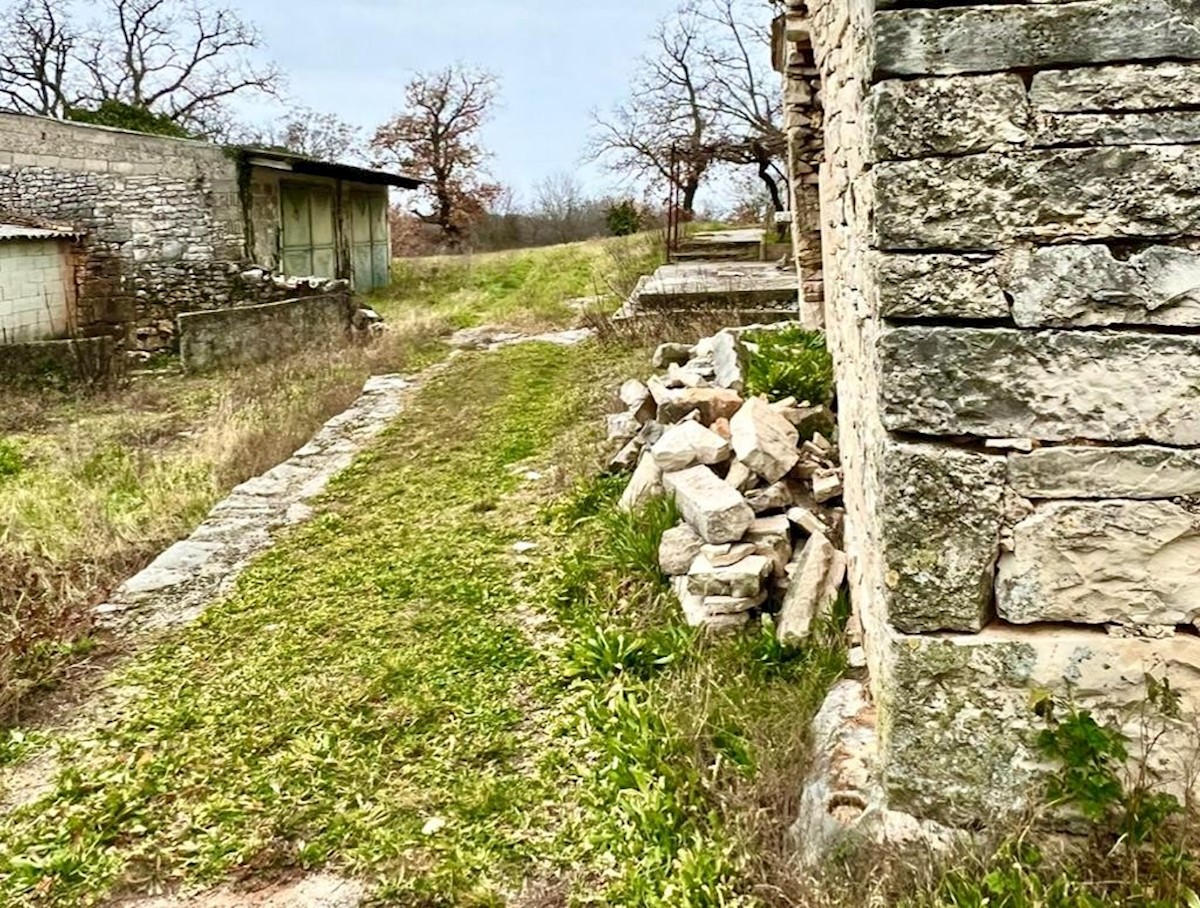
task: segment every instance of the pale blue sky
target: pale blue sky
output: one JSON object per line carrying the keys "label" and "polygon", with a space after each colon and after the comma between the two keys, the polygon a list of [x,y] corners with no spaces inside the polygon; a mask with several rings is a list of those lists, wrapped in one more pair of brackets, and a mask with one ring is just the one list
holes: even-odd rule
{"label": "pale blue sky", "polygon": [[608,189],[616,178],[580,161],[592,108],[606,108],[622,96],[634,63],[656,21],[673,9],[676,0],[600,0],[575,4],[561,0],[331,0],[233,0],[234,5],[261,28],[272,55],[289,75],[291,94],[301,103],[318,110],[328,110],[369,130],[392,115],[402,102],[402,88],[415,71],[434,70],[457,60],[486,68],[500,76],[502,104],[486,131],[486,142],[496,155],[490,166],[495,176],[528,199],[532,185],[543,175],[561,170],[577,173],[594,192]]}

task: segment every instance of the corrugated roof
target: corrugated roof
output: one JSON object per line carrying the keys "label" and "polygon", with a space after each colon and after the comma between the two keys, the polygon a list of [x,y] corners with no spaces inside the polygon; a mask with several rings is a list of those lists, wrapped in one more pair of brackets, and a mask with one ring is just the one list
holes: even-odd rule
{"label": "corrugated roof", "polygon": [[416,189],[431,182],[413,175],[321,160],[279,149],[244,146],[237,149],[247,164],[300,173],[337,178],[352,181],[388,185],[410,189]]}
{"label": "corrugated roof", "polygon": [[77,237],[81,235],[80,231],[64,228],[47,228],[0,222],[0,241],[14,239],[56,239]]}

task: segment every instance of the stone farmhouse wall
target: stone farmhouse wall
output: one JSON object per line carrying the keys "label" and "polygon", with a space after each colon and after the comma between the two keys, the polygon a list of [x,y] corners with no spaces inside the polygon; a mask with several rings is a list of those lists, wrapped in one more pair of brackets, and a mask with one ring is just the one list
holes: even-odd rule
{"label": "stone farmhouse wall", "polygon": [[[987,6],[882,0],[816,0],[794,4],[786,22],[790,44],[813,47],[821,81],[825,146],[819,181],[826,319],[837,366],[852,592],[863,631],[879,723],[880,763],[892,807],[962,826],[1022,807],[1040,775],[1031,696],[1040,689],[1071,697],[1139,735],[1147,674],[1171,679],[1187,717],[1200,711],[1200,255],[1200,31],[1196,0],[1091,0]],[[1168,787],[1180,788],[1195,746],[1184,721],[1159,742],[1152,763]]]}

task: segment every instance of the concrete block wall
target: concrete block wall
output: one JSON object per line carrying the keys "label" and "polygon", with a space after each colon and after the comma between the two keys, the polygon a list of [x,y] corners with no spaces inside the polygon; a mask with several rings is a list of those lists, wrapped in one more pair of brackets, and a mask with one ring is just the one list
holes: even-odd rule
{"label": "concrete block wall", "polygon": [[34,341],[60,336],[67,332],[74,319],[75,293],[74,259],[71,241],[56,239],[11,239],[0,241],[0,343]]}
{"label": "concrete block wall", "polygon": [[[826,319],[838,371],[853,594],[862,624],[879,720],[881,766],[892,807],[950,823],[970,824],[1024,807],[1043,768],[1031,740],[1039,725],[1029,704],[1036,689],[1070,696],[1138,736],[1147,674],[1171,679],[1188,717],[1200,713],[1200,457],[1200,111],[1200,31],[1179,25],[1200,18],[1195,0],[1071,0],[1050,4],[926,4],[892,0],[814,0],[791,14],[807,24],[821,77],[825,148],[820,180]],[[1163,786],[1180,790],[1196,746],[1185,721],[1160,740],[1152,762]]]}

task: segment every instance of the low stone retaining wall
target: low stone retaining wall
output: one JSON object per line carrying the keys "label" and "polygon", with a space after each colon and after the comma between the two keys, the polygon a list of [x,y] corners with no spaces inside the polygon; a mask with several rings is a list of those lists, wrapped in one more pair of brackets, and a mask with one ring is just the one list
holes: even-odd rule
{"label": "low stone retaining wall", "polygon": [[342,345],[348,338],[352,309],[349,294],[340,292],[272,303],[216,310],[181,313],[178,317],[181,361],[186,371],[193,372],[260,362],[303,349]]}
{"label": "low stone retaining wall", "polygon": [[123,361],[117,353],[113,337],[97,337],[9,344],[0,346],[0,384],[41,386],[46,385],[63,386],[80,383],[85,384],[104,385],[116,378]]}

